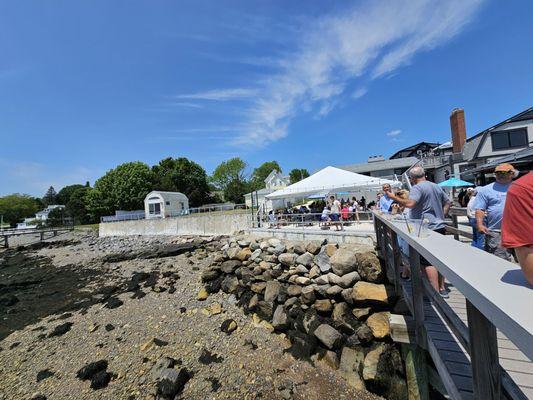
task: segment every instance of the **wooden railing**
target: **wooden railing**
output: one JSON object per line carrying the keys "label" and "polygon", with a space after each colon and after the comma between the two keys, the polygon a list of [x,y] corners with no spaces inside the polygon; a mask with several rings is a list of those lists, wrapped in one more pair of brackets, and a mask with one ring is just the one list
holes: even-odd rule
{"label": "wooden railing", "polygon": [[463,236],[469,239],[473,239],[473,233],[462,230],[459,228],[458,217],[463,216],[467,216],[467,212],[466,208],[460,207],[450,207],[449,214],[452,220],[452,226],[446,226],[446,231],[454,235],[455,240],[460,240],[460,236]]}
{"label": "wooden railing", "polygon": [[[525,395],[499,363],[497,340],[497,328],[531,360],[533,356],[533,291],[521,277],[518,266],[460,242],[434,232],[423,238],[414,237],[408,233],[404,222],[374,213],[374,223],[379,253],[386,265],[389,280],[394,283],[397,293],[402,293],[414,319],[416,344],[428,351],[451,399],[464,399],[470,397],[481,400],[502,399],[526,399]],[[439,342],[428,329],[428,310],[434,310],[454,336],[450,335],[468,354],[472,375],[471,392],[458,386],[453,373],[443,359],[439,350]],[[424,257],[432,265],[465,297],[468,322],[467,326],[446,302],[430,285],[420,267],[420,257]],[[409,251],[408,259],[410,265],[412,282],[407,282],[400,279],[402,259],[398,238],[406,241]]]}
{"label": "wooden railing", "polygon": [[9,246],[9,237],[27,235],[39,235],[39,240],[42,241],[45,239],[45,233],[51,233],[53,237],[57,236],[59,232],[71,231],[75,228],[71,225],[71,226],[54,227],[39,229],[16,229],[6,230],[0,231],[0,238],[3,242],[1,247],[8,248]]}

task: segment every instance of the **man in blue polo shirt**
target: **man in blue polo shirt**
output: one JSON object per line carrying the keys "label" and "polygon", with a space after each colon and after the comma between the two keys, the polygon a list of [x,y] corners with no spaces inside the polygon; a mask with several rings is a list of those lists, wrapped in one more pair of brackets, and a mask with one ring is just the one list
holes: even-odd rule
{"label": "man in blue polo shirt", "polygon": [[381,211],[385,213],[390,213],[391,211],[391,207],[394,202],[394,200],[387,195],[391,192],[391,186],[388,184],[384,184],[382,187],[384,195],[380,198],[379,202],[379,206],[380,210]]}
{"label": "man in blue polo shirt", "polygon": [[[511,164],[505,163],[498,165],[495,169],[495,179],[496,181],[481,188],[478,192],[474,205],[476,219],[478,231],[485,234],[485,251],[486,251],[506,260],[511,261],[512,257],[510,251],[501,245],[501,226],[507,193],[513,179],[518,174]],[[524,223],[529,223],[525,220]]]}

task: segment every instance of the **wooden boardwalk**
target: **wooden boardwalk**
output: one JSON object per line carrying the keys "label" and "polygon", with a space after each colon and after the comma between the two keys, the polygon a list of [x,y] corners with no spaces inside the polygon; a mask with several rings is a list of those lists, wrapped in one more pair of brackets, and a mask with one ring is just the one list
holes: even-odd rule
{"label": "wooden boardwalk", "polygon": [[[410,338],[429,354],[450,398],[455,399],[499,399],[533,399],[533,309],[533,290],[527,284],[518,266],[457,241],[452,237],[432,233],[426,238],[418,238],[409,234],[404,223],[375,215],[376,235],[380,256],[385,262],[389,280],[394,283],[397,293],[402,293],[413,318],[414,328]],[[449,283],[450,299],[444,299],[431,287],[420,268],[420,257],[424,257],[444,275]],[[412,266],[412,281],[403,280],[399,278],[402,261]],[[398,237],[408,245],[409,253],[407,263],[398,246]]]}
{"label": "wooden boardwalk", "polygon": [[58,235],[58,233],[70,231],[74,229],[73,226],[61,227],[56,227],[40,229],[16,229],[0,230],[0,239],[3,243],[2,242],[2,247],[7,248],[9,247],[9,237],[21,236],[38,235],[40,241],[46,240],[46,234],[50,234],[49,237],[54,237]]}
{"label": "wooden boardwalk", "polygon": [[[522,391],[528,399],[533,399],[533,362],[518,349],[503,333],[498,330],[497,333],[498,349],[500,364]],[[449,284],[450,294],[450,298],[445,301],[466,326],[468,326],[466,304],[465,297],[453,286]],[[456,367],[460,371],[468,371],[463,364]],[[471,379],[471,370],[469,374],[460,374]]]}
{"label": "wooden boardwalk", "polygon": [[[435,346],[448,370],[450,375],[463,399],[473,399],[472,369],[469,354],[460,343],[461,341],[449,327],[445,317],[438,310],[429,299],[425,299],[424,304],[427,332],[429,339]],[[533,364],[502,332],[497,332],[498,349],[500,364],[510,378],[519,387],[523,394],[522,399],[533,399]],[[450,298],[444,300],[467,327],[466,299],[453,285],[447,284],[450,291]],[[412,295],[412,286],[410,281],[402,281],[402,288],[406,299],[410,299]],[[410,309],[413,304],[409,304]]]}

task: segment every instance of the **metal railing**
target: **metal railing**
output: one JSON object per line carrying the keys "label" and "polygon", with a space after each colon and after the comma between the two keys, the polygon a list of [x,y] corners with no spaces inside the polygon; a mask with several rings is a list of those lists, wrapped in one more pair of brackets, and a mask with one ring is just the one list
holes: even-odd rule
{"label": "metal railing", "polygon": [[223,204],[219,205],[210,205],[197,207],[179,211],[172,211],[156,214],[148,214],[148,217],[145,212],[126,214],[122,214],[111,216],[105,216],[101,217],[101,223],[107,223],[124,221],[165,218],[175,218],[187,216],[194,214],[214,213],[238,210],[246,210],[247,208],[245,204]]}
{"label": "metal railing", "polygon": [[285,227],[311,227],[316,226],[322,229],[329,229],[334,226],[342,229],[346,226],[350,226],[354,224],[366,222],[372,222],[372,211],[358,211],[338,214],[338,220],[331,216],[331,214],[325,215],[322,213],[291,213],[258,215],[254,223],[254,227],[280,228]]}
{"label": "metal railing", "polygon": [[[434,232],[424,239],[408,232],[402,221],[396,221],[391,217],[374,213],[374,223],[379,253],[385,264],[388,278],[394,285],[397,293],[402,293],[414,319],[415,342],[429,353],[451,399],[473,398],[478,399],[525,399],[523,392],[500,365],[496,328],[503,332],[529,359],[533,358],[533,319],[530,309],[533,299],[533,291],[525,286],[521,287],[507,276],[510,270],[517,269],[514,264]],[[463,322],[451,306],[433,288],[422,271],[421,262],[422,257],[439,271],[465,298],[468,326]],[[468,366],[469,379],[460,376],[444,357],[449,351],[453,351],[457,362]],[[411,281],[402,280],[399,275],[402,268],[402,253],[406,255],[410,269]],[[437,321],[454,334],[434,334]],[[398,238],[406,245],[401,248]],[[462,349],[467,350],[468,359]],[[471,390],[465,390],[469,384]]]}

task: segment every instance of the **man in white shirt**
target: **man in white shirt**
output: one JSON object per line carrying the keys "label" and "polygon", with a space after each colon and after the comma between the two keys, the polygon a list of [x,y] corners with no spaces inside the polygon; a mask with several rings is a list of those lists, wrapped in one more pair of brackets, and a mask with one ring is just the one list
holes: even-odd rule
{"label": "man in white shirt", "polygon": [[471,246],[478,248],[482,250],[484,249],[485,238],[485,234],[481,232],[477,229],[477,225],[474,206],[476,198],[477,193],[477,189],[469,188],[467,192],[471,192],[470,198],[467,205],[467,216],[473,232],[473,236]]}
{"label": "man in white shirt", "polygon": [[337,231],[338,230],[343,230],[343,227],[341,222],[340,221],[341,208],[341,204],[339,200],[335,199],[334,195],[330,196],[330,203],[331,211],[330,218],[332,222],[332,225],[335,225]]}

